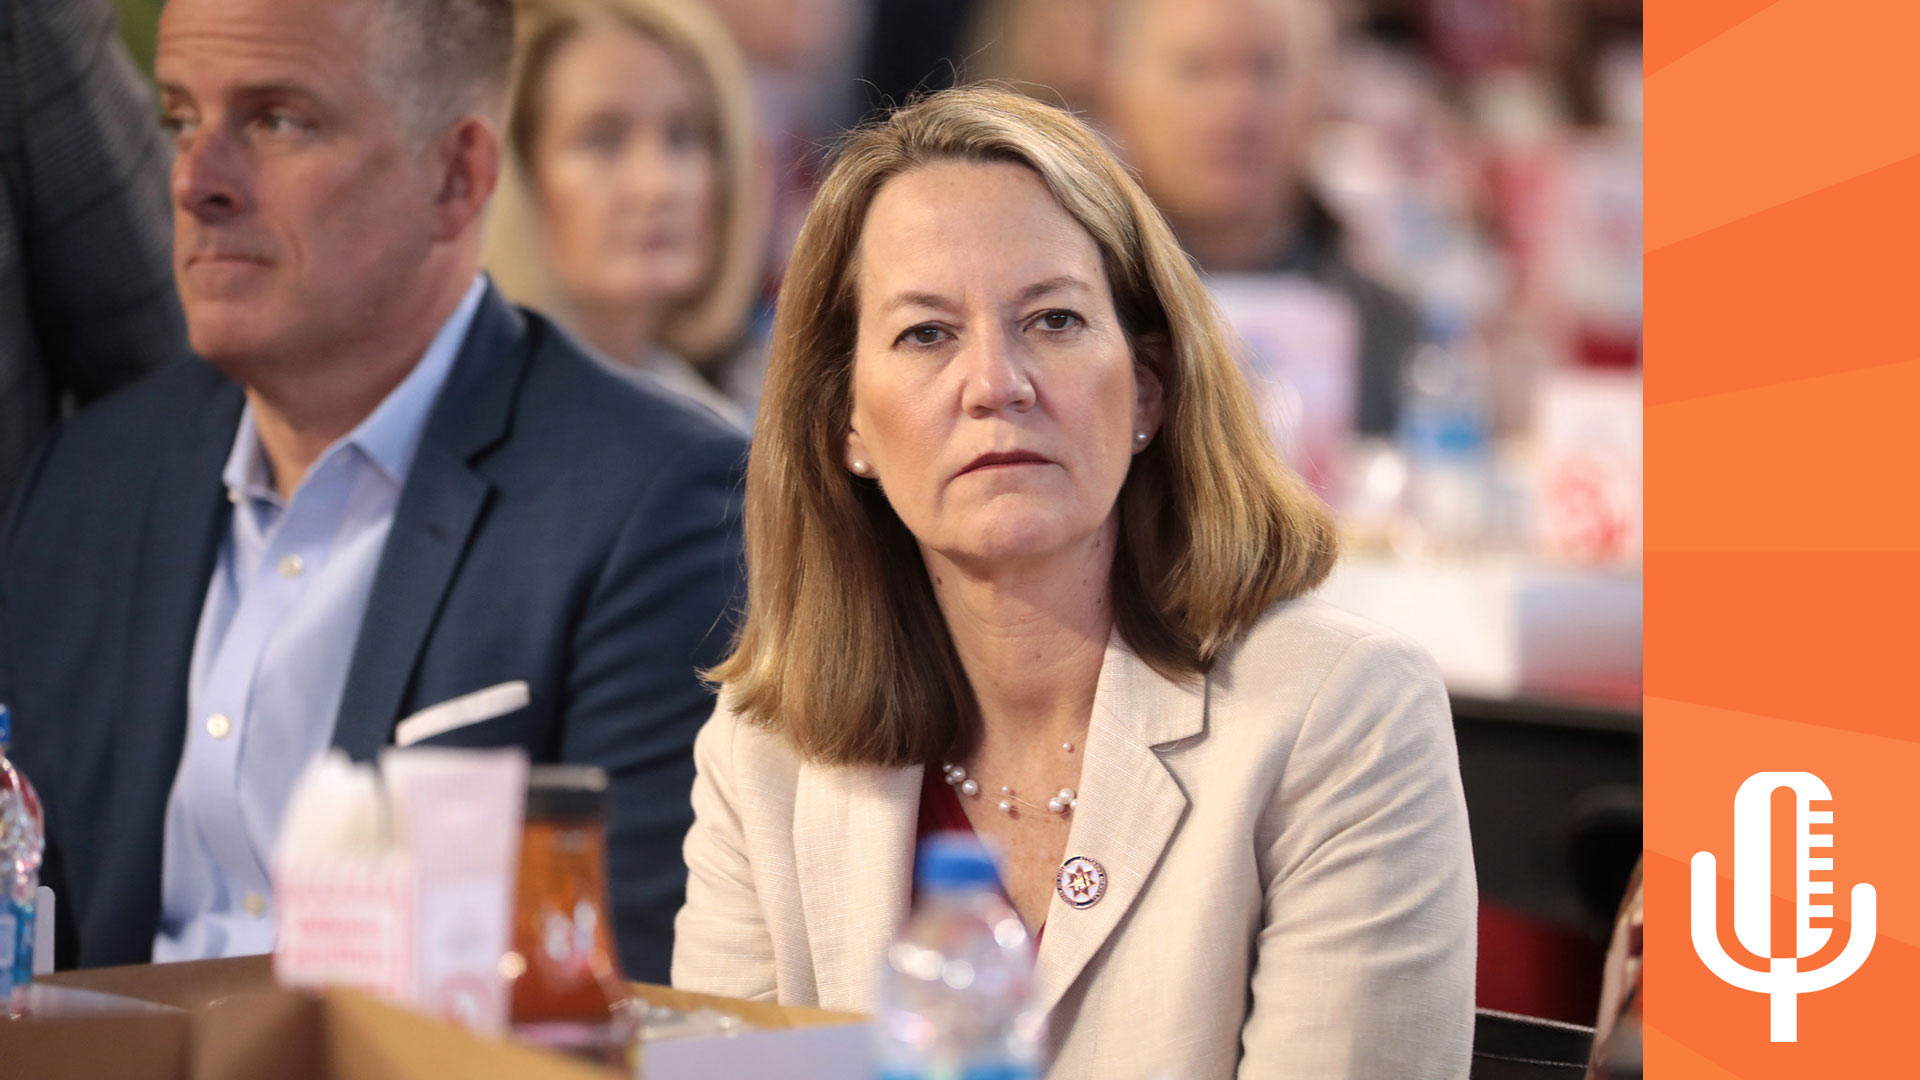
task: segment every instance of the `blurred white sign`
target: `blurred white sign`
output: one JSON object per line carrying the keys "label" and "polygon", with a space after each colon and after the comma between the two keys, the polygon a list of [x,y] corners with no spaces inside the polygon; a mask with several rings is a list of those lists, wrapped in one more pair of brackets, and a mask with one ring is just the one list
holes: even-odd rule
{"label": "blurred white sign", "polygon": [[1540,386],[1535,413],[1542,468],[1539,488],[1537,530],[1544,551],[1554,559],[1587,564],[1633,561],[1641,556],[1643,540],[1643,451],[1642,384],[1639,372],[1565,371],[1550,374]]}
{"label": "blurred white sign", "polygon": [[1339,479],[1335,473],[1352,439],[1357,406],[1360,333],[1358,314],[1347,296],[1294,275],[1213,275],[1206,281],[1231,330],[1239,340],[1241,361],[1256,394],[1267,427],[1283,457],[1324,495],[1331,494]]}

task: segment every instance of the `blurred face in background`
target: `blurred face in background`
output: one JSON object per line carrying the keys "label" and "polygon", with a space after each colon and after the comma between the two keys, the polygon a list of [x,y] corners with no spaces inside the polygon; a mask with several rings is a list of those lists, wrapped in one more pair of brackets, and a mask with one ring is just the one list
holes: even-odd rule
{"label": "blurred face in background", "polygon": [[160,19],[156,66],[164,124],[174,138],[173,186],[175,278],[195,351],[244,383],[251,364],[336,355],[382,336],[417,305],[420,271],[444,223],[433,212],[446,177],[438,154],[411,133],[380,90],[383,58],[372,44],[374,5],[367,2],[310,3],[303,0],[169,0]]}
{"label": "blurred face in background", "polygon": [[864,23],[869,0],[709,0],[707,6],[721,19],[751,61],[757,75],[775,73],[786,76],[807,77],[821,75],[845,59]]}
{"label": "blurred face in background", "polygon": [[551,269],[570,302],[588,312],[633,307],[657,310],[694,294],[706,279],[713,261],[718,167],[711,95],[690,65],[654,39],[632,28],[607,26],[578,33],[557,48],[543,83],[540,114],[528,164]]}
{"label": "blurred face in background", "polygon": [[1305,55],[1289,6],[1316,0],[1135,0],[1123,5],[1117,23],[1112,85],[1106,103],[1123,156],[1140,171],[1145,189],[1174,221],[1216,226],[1250,216],[1277,214],[1284,204],[1302,147],[1311,95],[1309,71],[1314,58]]}
{"label": "blurred face in background", "polygon": [[1042,89],[1037,96],[1051,102],[1055,92],[1070,109],[1094,109],[1106,87],[1112,23],[1117,0],[1010,0],[1006,7],[1006,23],[999,33],[1000,42],[1007,55],[1004,76],[1017,83],[1031,83]]}
{"label": "blurred face in background", "polygon": [[1098,245],[1029,168],[1014,164],[950,162],[923,166],[888,180],[875,196],[862,230],[855,271],[858,301],[848,462],[863,461],[923,551],[977,569],[1055,554],[1096,537],[1115,519],[1115,504],[1137,448],[1133,433],[1158,429],[1158,382],[1135,362],[1116,312]]}

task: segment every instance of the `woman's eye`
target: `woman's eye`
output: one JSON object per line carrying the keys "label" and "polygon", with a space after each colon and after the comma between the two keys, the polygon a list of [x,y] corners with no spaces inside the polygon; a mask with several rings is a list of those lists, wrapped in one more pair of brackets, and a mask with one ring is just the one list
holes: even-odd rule
{"label": "woman's eye", "polygon": [[941,340],[945,332],[942,328],[931,324],[925,324],[912,327],[903,332],[897,340],[897,343],[908,343],[924,346],[936,344]]}
{"label": "woman's eye", "polygon": [[1074,312],[1063,310],[1043,312],[1037,320],[1038,325],[1049,331],[1061,331],[1070,329],[1080,324],[1080,317]]}
{"label": "woman's eye", "polygon": [[588,126],[579,136],[579,144],[590,153],[604,157],[618,157],[622,151],[626,140],[626,130],[623,125],[611,123],[599,123]]}
{"label": "woman's eye", "polygon": [[705,125],[690,119],[675,119],[667,124],[665,132],[665,140],[669,148],[679,152],[706,148],[710,141],[710,135]]}

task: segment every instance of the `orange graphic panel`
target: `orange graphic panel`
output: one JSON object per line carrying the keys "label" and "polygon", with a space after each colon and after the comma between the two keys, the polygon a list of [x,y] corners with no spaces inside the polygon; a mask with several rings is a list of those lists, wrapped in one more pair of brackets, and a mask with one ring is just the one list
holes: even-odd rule
{"label": "orange graphic panel", "polygon": [[[1913,692],[1920,629],[1920,336],[1913,332],[1920,231],[1919,4],[1849,0],[1658,0],[1647,5],[1646,438],[1646,1075],[1720,1080],[1909,1075],[1920,954],[1920,862],[1909,824],[1920,817],[1920,701]],[[1717,976],[1695,950],[1692,863],[1701,850],[1715,856],[1711,942],[1733,963],[1759,973],[1769,966],[1749,943],[1783,957],[1815,944],[1794,970],[1842,972],[1849,940],[1866,937],[1853,886],[1874,886],[1872,951],[1844,980],[1792,998],[1793,1041],[1775,1041],[1775,997]],[[1757,773],[1812,774],[1832,796],[1806,803],[1819,845],[1800,851],[1794,793],[1762,801],[1751,848],[1772,872],[1746,882],[1753,921],[1736,927],[1735,797],[1745,780]],[[1832,907],[1798,936],[1804,906]]]}

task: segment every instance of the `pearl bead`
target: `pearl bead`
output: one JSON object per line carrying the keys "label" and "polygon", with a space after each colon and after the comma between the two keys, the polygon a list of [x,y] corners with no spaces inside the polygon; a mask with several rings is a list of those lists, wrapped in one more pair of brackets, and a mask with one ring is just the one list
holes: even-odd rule
{"label": "pearl bead", "polygon": [[1063,813],[1066,808],[1062,800],[1057,797],[1050,799],[1046,806],[1049,812],[1057,815]]}
{"label": "pearl bead", "polygon": [[1010,786],[1002,785],[1000,788],[1000,792],[1004,795],[1011,795],[1013,791]]}
{"label": "pearl bead", "polygon": [[971,779],[967,779],[958,786],[961,793],[969,797],[977,796],[979,789],[978,781]]}
{"label": "pearl bead", "polygon": [[1060,799],[1069,800],[1076,798],[1076,792],[1071,788],[1063,787],[1059,793]]}
{"label": "pearl bead", "polygon": [[1071,798],[1067,800],[1067,806],[1069,810],[1077,809],[1077,798]]}
{"label": "pearl bead", "polygon": [[1071,742],[1063,742],[1062,747],[1063,751],[1067,753],[1072,753],[1074,749],[1074,744]]}
{"label": "pearl bead", "polygon": [[1013,803],[1006,799],[1001,799],[996,807],[1002,812],[1010,816],[1012,815],[1014,808]]}
{"label": "pearl bead", "polygon": [[954,766],[949,774],[949,780],[953,783],[959,783],[968,779],[967,771],[962,767],[958,766]]}

